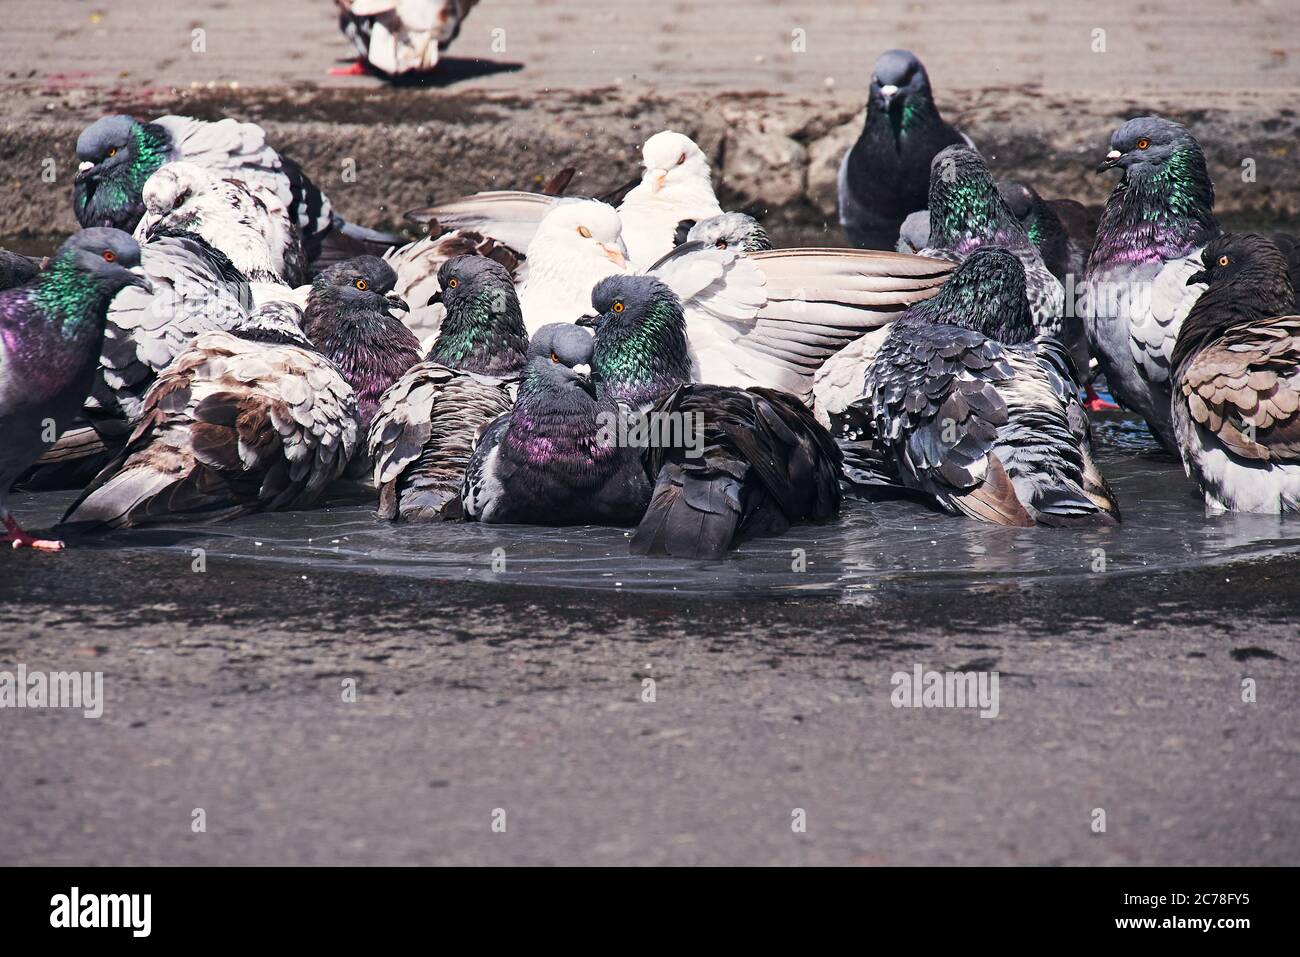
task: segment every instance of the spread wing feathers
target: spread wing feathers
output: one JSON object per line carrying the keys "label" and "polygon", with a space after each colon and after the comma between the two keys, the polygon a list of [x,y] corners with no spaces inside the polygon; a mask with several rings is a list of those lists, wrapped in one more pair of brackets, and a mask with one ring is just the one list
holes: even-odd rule
{"label": "spread wing feathers", "polygon": [[435,362],[426,362],[416,365],[395,382],[381,397],[379,412],[373,420],[368,437],[369,455],[374,464],[374,483],[379,492],[379,516],[386,519],[425,522],[461,517],[460,493],[475,440],[481,428],[512,409],[516,384],[502,379],[453,370]]}
{"label": "spread wing feathers", "polygon": [[292,345],[268,345],[244,340],[223,332],[206,332],[162,374],[146,396],[142,416],[122,453],[98,475],[72,506],[63,521],[113,527],[128,527],[163,521],[214,521],[246,513],[307,505],[345,470],[357,443],[356,398],[335,367],[317,353]]}
{"label": "spread wing feathers", "polygon": [[887,325],[861,336],[826,360],[813,376],[813,408],[819,422],[826,426],[837,440],[848,435],[848,425],[841,420],[851,404],[862,397],[866,371],[892,326]]}
{"label": "spread wing feathers", "polygon": [[1198,353],[1185,368],[1180,388],[1193,420],[1236,456],[1266,462],[1300,464],[1300,316],[1283,316],[1231,330],[1217,342]]}
{"label": "spread wing feathers", "polygon": [[[1179,330],[1189,311],[1206,288],[1205,284],[1186,285],[1187,278],[1202,267],[1199,249],[1189,255],[1168,261],[1149,284],[1144,283],[1131,292],[1139,299],[1129,308],[1129,349],[1139,372],[1148,382],[1162,385],[1169,382],[1171,375],[1170,361]],[[1148,289],[1149,303],[1140,302],[1144,287]]]}
{"label": "spread wing feathers", "polygon": [[701,380],[723,385],[760,386],[784,390],[811,404],[814,373],[831,355],[869,331],[888,323],[913,303],[933,296],[952,268],[947,263],[891,253],[824,249],[797,249],[761,252],[742,258],[728,251],[687,243],[648,270],[668,284],[683,299],[690,342]]}
{"label": "spread wing feathers", "polygon": [[664,554],[687,558],[718,559],[739,542],[755,536],[780,534],[797,522],[826,520],[837,513],[840,503],[840,452],[834,442],[803,405],[782,392],[759,388],[746,390],[685,383],[659,402],[652,415],[672,414],[701,423],[702,444],[693,458],[685,444],[649,450],[646,471],[657,479],[651,502],[630,543],[633,554]]}
{"label": "spread wing feathers", "polygon": [[889,335],[868,372],[866,393],[872,404],[876,440],[892,453],[903,483],[931,495],[943,509],[1001,525],[1066,524],[1115,520],[1084,490],[1084,454],[1070,416],[1072,379],[1059,373],[1057,362],[1070,360],[1055,343],[1056,357],[1039,357],[1037,343],[1011,350],[975,332],[954,327],[913,325]]}
{"label": "spread wing feathers", "polygon": [[487,191],[456,199],[441,204],[407,211],[406,218],[417,223],[428,224],[436,221],[441,230],[462,229],[480,233],[519,251],[526,251],[534,236],[541,220],[560,199],[556,197],[524,191]]}

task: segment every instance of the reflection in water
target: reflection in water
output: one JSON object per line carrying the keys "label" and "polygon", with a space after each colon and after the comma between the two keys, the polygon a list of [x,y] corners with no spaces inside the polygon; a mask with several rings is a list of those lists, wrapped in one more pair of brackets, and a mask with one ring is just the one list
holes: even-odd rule
{"label": "reflection in water", "polygon": [[[177,525],[171,529],[113,533],[81,544],[93,547],[174,550],[206,549],[209,566],[222,560],[259,561],[313,568],[354,567],[433,580],[464,579],[588,589],[622,589],[694,595],[816,591],[870,603],[873,590],[883,586],[984,589],[1089,576],[1207,565],[1300,550],[1300,516],[1207,515],[1181,464],[1156,449],[1144,430],[1133,421],[1113,414],[1097,421],[1097,458],[1120,500],[1124,521],[1119,528],[1095,530],[1001,528],[930,512],[913,504],[848,502],[839,520],[827,525],[796,528],[781,538],[753,541],[719,563],[655,560],[628,556],[626,530],[602,528],[556,529],[451,524],[436,526],[387,525],[373,519],[373,493],[358,485],[334,494],[323,507],[309,511],[253,516],[218,526]],[[13,505],[34,528],[54,522],[70,495],[16,495]]]}

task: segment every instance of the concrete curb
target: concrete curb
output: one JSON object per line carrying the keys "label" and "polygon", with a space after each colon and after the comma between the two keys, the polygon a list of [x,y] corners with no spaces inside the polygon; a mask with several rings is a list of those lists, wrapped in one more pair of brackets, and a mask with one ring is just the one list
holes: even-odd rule
{"label": "concrete curb", "polygon": [[[481,189],[531,188],[565,165],[579,170],[570,193],[596,195],[628,180],[637,171],[641,141],[666,126],[691,134],[711,156],[723,206],[752,211],[778,230],[833,227],[823,243],[843,242],[835,221],[835,172],[841,156],[861,125],[859,96],[833,91],[815,97],[761,93],[636,95],[619,90],[550,91],[540,95],[407,89],[286,91],[216,87],[124,93],[83,89],[10,91],[8,118],[0,126],[0,236],[63,235],[76,228],[69,203],[75,138],[88,121],[110,111],[152,116],[173,112],[214,119],[229,115],[263,123],[275,144],[302,164],[349,219],[379,227],[397,226],[405,209]],[[1187,124],[1205,144],[1218,192],[1218,210],[1228,223],[1284,226],[1300,217],[1300,171],[1294,91],[1265,91],[1155,97],[1105,105],[1031,89],[990,89],[944,97],[944,115],[969,133],[1000,177],[1029,180],[1046,196],[1069,196],[1094,207],[1103,203],[1114,178],[1091,173],[1114,127],[1130,116],[1157,111]],[[1243,174],[1253,159],[1254,181]]]}

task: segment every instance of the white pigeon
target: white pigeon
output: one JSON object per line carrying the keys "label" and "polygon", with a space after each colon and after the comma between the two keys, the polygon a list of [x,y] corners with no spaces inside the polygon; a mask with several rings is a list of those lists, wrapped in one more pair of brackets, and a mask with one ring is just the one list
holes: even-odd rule
{"label": "white pigeon", "polygon": [[543,326],[555,322],[572,323],[590,311],[592,289],[602,278],[630,272],[626,249],[620,235],[622,224],[619,214],[613,207],[597,200],[572,199],[559,201],[542,220],[527,251],[519,297],[525,324],[531,335]]}
{"label": "white pigeon", "polygon": [[193,163],[168,163],[152,175],[143,187],[144,213],[135,230],[135,238],[142,243],[164,236],[196,236],[227,256],[233,265],[250,281],[298,286],[306,281],[306,263],[301,241],[285,206],[275,194],[238,179],[220,179],[206,169]]}
{"label": "white pigeon", "polygon": [[675,248],[691,225],[722,213],[713,189],[709,164],[703,152],[693,140],[681,133],[667,130],[654,134],[643,146],[644,173],[641,182],[628,193],[618,208],[623,221],[623,238],[633,265],[643,271]]}
{"label": "white pigeon", "polygon": [[[644,270],[675,248],[693,223],[722,214],[710,180],[710,169],[704,153],[688,136],[672,131],[662,131],[649,138],[643,148],[644,173],[640,182],[626,195],[618,211],[622,221],[622,233],[632,267]],[[437,223],[442,230],[468,230],[486,235],[520,253],[528,249],[544,216],[565,198],[524,191],[488,191],[407,212],[407,218],[422,224]]]}
{"label": "white pigeon", "polygon": [[390,75],[430,70],[438,63],[440,53],[458,36],[462,21],[478,0],[335,0],[340,10],[340,27],[364,59],[375,69]]}

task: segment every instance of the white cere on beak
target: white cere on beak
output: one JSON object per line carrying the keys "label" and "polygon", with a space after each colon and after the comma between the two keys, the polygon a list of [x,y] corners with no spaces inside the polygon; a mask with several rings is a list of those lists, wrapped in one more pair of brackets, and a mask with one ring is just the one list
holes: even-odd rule
{"label": "white cere on beak", "polygon": [[591,370],[589,364],[579,364],[572,367],[574,372],[581,376],[589,376]]}
{"label": "white cere on beak", "polygon": [[892,97],[897,93],[899,88],[895,85],[891,84],[881,86],[881,93],[886,97]]}
{"label": "white cere on beak", "polygon": [[1115,160],[1120,158],[1122,154],[1118,149],[1112,149],[1107,153],[1106,158],[1108,160]]}
{"label": "white cere on beak", "polygon": [[84,161],[78,165],[78,172],[84,172],[93,168],[95,164],[90,161]]}

